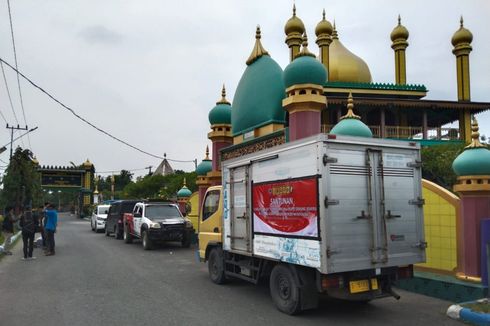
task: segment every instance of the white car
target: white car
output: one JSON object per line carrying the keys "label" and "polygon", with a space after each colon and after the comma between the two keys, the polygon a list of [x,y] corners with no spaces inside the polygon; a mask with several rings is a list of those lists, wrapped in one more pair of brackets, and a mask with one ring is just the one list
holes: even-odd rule
{"label": "white car", "polygon": [[105,228],[107,216],[109,209],[110,205],[106,204],[102,205],[99,205],[95,208],[93,213],[91,217],[91,227],[92,231],[96,232],[103,231]]}

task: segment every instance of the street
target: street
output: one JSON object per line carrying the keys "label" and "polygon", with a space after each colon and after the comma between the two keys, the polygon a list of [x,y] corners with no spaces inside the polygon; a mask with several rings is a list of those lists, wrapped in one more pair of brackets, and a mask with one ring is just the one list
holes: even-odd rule
{"label": "street", "polygon": [[106,237],[103,233],[96,234],[90,230],[89,222],[63,213],[59,219],[59,228],[56,234],[56,256],[46,257],[36,248],[33,255],[38,258],[33,261],[21,261],[22,244],[20,240],[13,250],[13,255],[4,257],[0,262],[0,325],[218,325],[443,325],[461,325],[445,316],[445,312],[450,303],[432,298],[398,290],[402,300],[387,298],[365,304],[358,304],[322,299],[319,309],[306,312],[298,316],[288,316],[276,310],[269,295],[268,284],[254,285],[238,280],[222,286],[212,284],[208,277],[206,265],[196,261],[195,254],[196,246],[183,250],[178,243],[165,245],[152,251],[144,251],[139,240],[132,244]]}

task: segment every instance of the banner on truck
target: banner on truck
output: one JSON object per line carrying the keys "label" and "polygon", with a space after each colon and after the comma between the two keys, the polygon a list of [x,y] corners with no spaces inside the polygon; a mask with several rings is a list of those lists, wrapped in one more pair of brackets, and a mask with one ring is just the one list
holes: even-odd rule
{"label": "banner on truck", "polygon": [[253,199],[254,232],[263,234],[318,238],[318,190],[317,177],[309,177],[307,178],[254,184],[252,189]]}

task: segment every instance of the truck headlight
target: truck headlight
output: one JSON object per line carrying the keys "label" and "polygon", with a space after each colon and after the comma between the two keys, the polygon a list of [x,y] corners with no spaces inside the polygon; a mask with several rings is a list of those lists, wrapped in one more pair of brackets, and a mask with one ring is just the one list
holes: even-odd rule
{"label": "truck headlight", "polygon": [[156,228],[161,228],[161,227],[160,223],[151,223],[150,226],[150,228],[153,228],[158,229]]}

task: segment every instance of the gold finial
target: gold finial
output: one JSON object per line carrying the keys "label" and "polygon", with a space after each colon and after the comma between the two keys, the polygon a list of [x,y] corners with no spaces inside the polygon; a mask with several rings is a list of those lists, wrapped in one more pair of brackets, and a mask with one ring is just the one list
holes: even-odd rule
{"label": "gold finial", "polygon": [[326,20],[326,14],[325,9],[323,9],[322,16],[323,20]]}
{"label": "gold finial", "polygon": [[229,100],[228,102],[226,98],[226,93],[225,84],[223,84],[222,91],[221,93],[222,97],[218,102],[215,103],[218,104],[230,104]]}
{"label": "gold finial", "polygon": [[303,37],[302,49],[301,51],[296,57],[306,56],[310,56],[315,58],[316,56],[308,50],[307,45],[308,47],[308,40],[306,32],[304,32]]}
{"label": "gold finial", "polygon": [[210,160],[209,155],[209,147],[207,144],[206,149],[206,155],[204,159],[205,160]]}
{"label": "gold finial", "polygon": [[260,27],[261,26],[257,25],[256,32],[256,41],[253,49],[252,52],[246,62],[247,66],[251,64],[259,58],[264,55],[269,55],[269,54],[263,47],[260,40],[261,38],[261,32]]}
{"label": "gold finial", "polygon": [[332,39],[338,39],[338,33],[336,29],[336,23],[334,18],[333,26]]}
{"label": "gold finial", "polygon": [[296,7],[294,1],[293,3],[293,17],[297,16],[296,15]]}
{"label": "gold finial", "polygon": [[342,116],[340,119],[340,120],[347,119],[355,119],[359,120],[362,118],[359,116],[354,114],[353,110],[354,106],[354,100],[353,102],[352,92],[350,92],[348,97],[347,106],[347,111],[346,115]]}
{"label": "gold finial", "polygon": [[184,177],[183,182],[183,187],[186,187],[186,177]]}
{"label": "gold finial", "polygon": [[460,21],[460,27],[463,28],[464,26],[464,22],[463,17],[461,14]]}
{"label": "gold finial", "polygon": [[398,25],[401,25],[401,17],[399,13],[398,18]]}
{"label": "gold finial", "polygon": [[478,123],[474,115],[472,117],[471,129],[472,131],[471,135],[472,139],[471,143],[467,146],[466,145],[465,149],[479,148],[483,148],[486,147],[479,141],[480,136]]}

